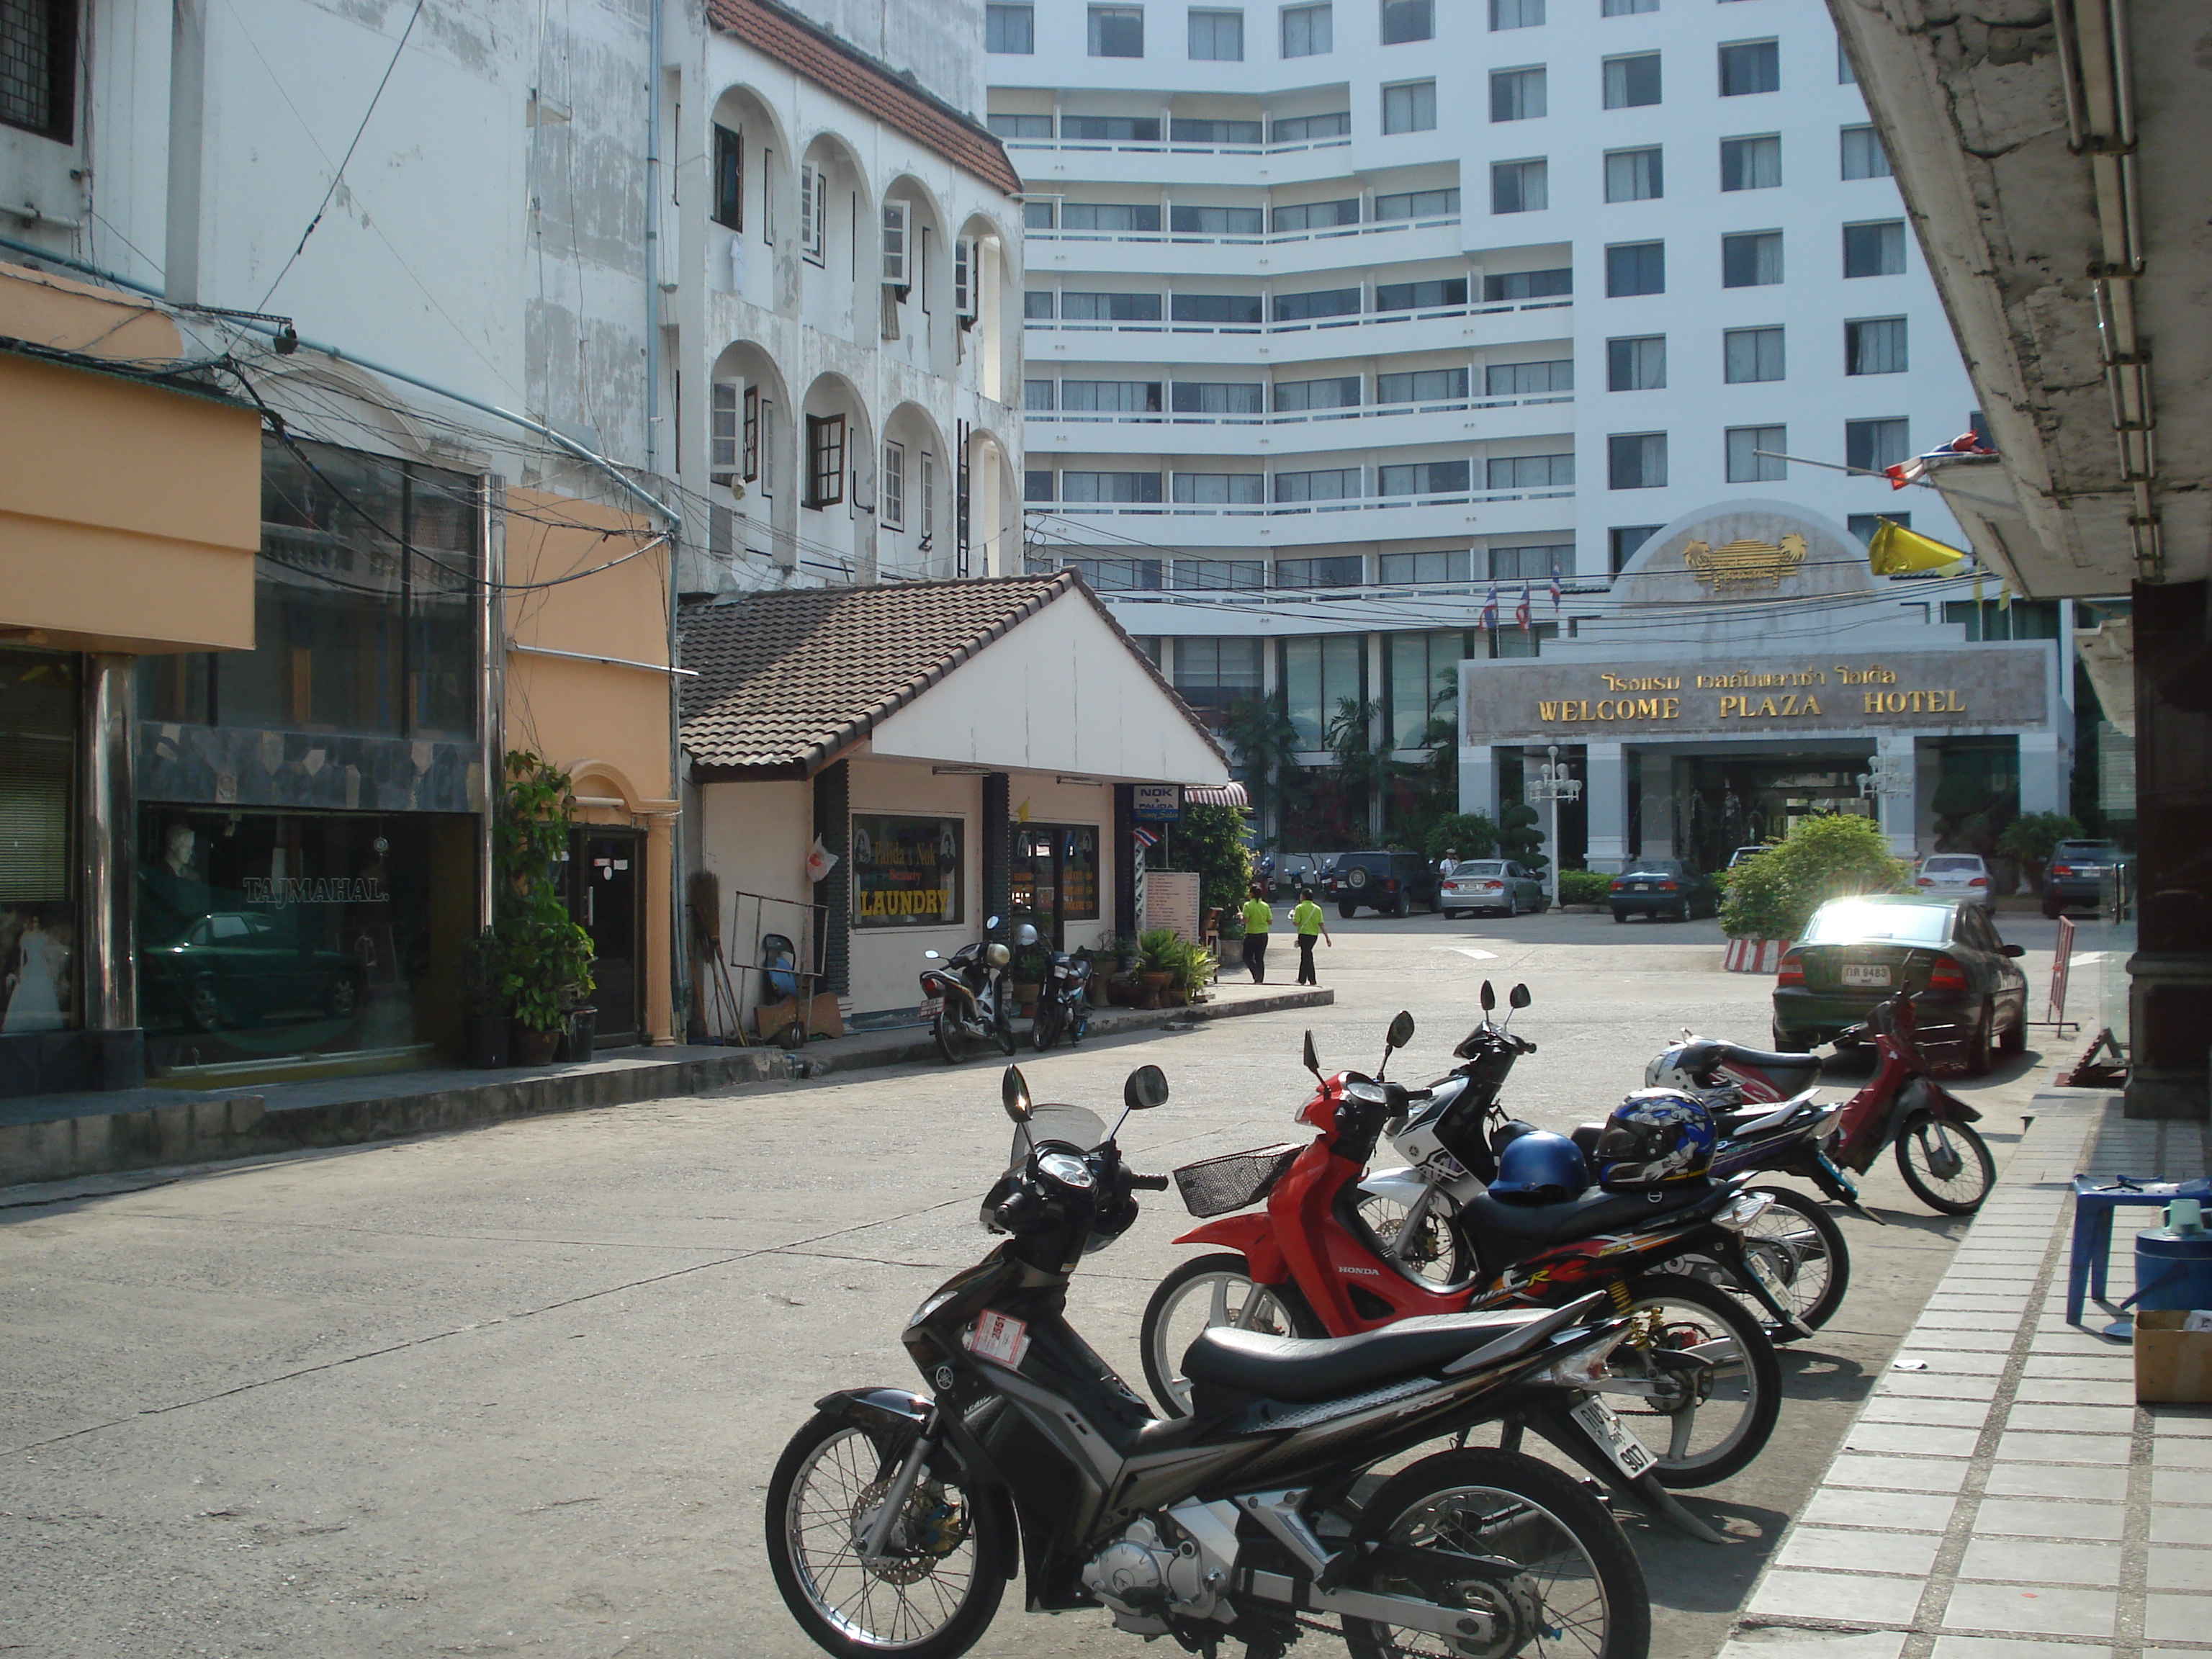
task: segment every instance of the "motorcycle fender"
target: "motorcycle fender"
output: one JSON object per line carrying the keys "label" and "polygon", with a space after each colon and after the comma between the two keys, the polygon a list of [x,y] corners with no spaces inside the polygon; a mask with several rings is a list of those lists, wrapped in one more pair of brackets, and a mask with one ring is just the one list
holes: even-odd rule
{"label": "motorcycle fender", "polygon": [[[1358,1190],[1364,1194],[1385,1199],[1404,1208],[1410,1209],[1431,1184],[1411,1165],[1375,1171],[1360,1181]],[[1449,1188],[1442,1188],[1431,1201],[1431,1213],[1448,1217],[1456,1212],[1458,1206]]]}
{"label": "motorcycle fender", "polygon": [[[877,1430],[896,1434],[911,1434],[921,1431],[933,1411],[933,1401],[901,1389],[884,1387],[839,1391],[816,1401],[816,1410],[865,1430]],[[999,1535],[1006,1541],[1000,1559],[992,1565],[1002,1577],[1012,1580],[1018,1572],[1018,1523],[1012,1498],[1001,1477],[967,1426],[953,1417],[948,1424],[949,1436],[982,1489],[975,1494],[977,1501],[991,1504],[1001,1512]]]}
{"label": "motorcycle fender", "polygon": [[1279,1285],[1289,1280],[1290,1271],[1274,1235],[1272,1219],[1265,1212],[1237,1213],[1215,1218],[1176,1239],[1174,1243],[1217,1245],[1244,1255],[1255,1284]]}
{"label": "motorcycle fender", "polygon": [[1722,1264],[1740,1288],[1753,1297],[1776,1322],[1791,1329],[1802,1336],[1811,1337],[1813,1330],[1780,1303],[1777,1297],[1753,1269],[1738,1236],[1723,1229],[1715,1229],[1713,1237],[1705,1242],[1703,1252]]}
{"label": "motorcycle fender", "polygon": [[1931,1081],[1925,1085],[1927,1106],[1932,1115],[1941,1120],[1969,1124],[1980,1121],[1982,1115],[1969,1104]]}

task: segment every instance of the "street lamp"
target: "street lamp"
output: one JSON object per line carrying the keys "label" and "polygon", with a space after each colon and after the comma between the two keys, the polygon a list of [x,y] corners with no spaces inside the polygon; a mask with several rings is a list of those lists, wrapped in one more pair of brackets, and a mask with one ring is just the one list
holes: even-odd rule
{"label": "street lamp", "polygon": [[1551,852],[1549,872],[1549,896],[1552,908],[1557,908],[1559,902],[1559,803],[1563,799],[1571,801],[1581,799],[1583,782],[1569,775],[1570,763],[1559,761],[1557,745],[1547,747],[1548,760],[1535,769],[1536,781],[1525,788],[1526,798],[1549,803],[1548,841]]}

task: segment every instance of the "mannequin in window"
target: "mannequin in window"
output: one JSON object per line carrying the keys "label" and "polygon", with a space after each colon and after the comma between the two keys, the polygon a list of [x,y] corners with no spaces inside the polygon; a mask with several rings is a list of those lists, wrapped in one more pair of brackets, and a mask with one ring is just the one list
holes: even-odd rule
{"label": "mannequin in window", "polygon": [[70,954],[66,944],[48,928],[43,907],[26,906],[10,969],[0,985],[8,994],[5,1015],[0,1018],[0,1032],[13,1033],[57,1030],[64,1028],[60,989]]}

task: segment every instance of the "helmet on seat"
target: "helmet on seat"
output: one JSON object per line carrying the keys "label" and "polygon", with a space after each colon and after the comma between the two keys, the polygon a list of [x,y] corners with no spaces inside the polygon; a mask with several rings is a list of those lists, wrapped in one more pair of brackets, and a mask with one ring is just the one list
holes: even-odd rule
{"label": "helmet on seat", "polygon": [[1717,1136],[1710,1110],[1695,1097],[1675,1089],[1648,1088],[1632,1092],[1612,1112],[1590,1157],[1600,1185],[1610,1192],[1647,1190],[1702,1179],[1709,1171]]}
{"label": "helmet on seat", "polygon": [[1504,1201],[1530,1205],[1561,1202],[1580,1196],[1589,1188],[1589,1167],[1582,1152],[1570,1139],[1550,1132],[1532,1129],[1514,1138],[1499,1155],[1498,1176],[1487,1186],[1490,1195]]}

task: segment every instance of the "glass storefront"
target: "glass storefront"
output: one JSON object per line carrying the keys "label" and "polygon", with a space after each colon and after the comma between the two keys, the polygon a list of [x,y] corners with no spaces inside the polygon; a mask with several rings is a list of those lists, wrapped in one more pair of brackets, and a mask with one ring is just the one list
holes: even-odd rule
{"label": "glass storefront", "polygon": [[80,1025],[80,1001],[76,975],[76,940],[75,828],[80,701],[79,660],[72,655],[0,648],[0,1036],[64,1030]]}
{"label": "glass storefront", "polygon": [[853,925],[860,929],[955,924],[963,921],[963,821],[956,817],[921,817],[856,812],[851,818],[854,902]]}
{"label": "glass storefront", "polygon": [[459,1042],[455,948],[475,932],[474,820],[452,814],[283,813],[149,805],[140,810],[137,890],[139,994],[150,1071],[307,1056],[403,1056],[429,1044],[450,1048]]}
{"label": "glass storefront", "polygon": [[1065,949],[1065,925],[1070,921],[1095,921],[1100,917],[1099,831],[1097,826],[1028,823],[1015,826],[1010,872],[1010,908],[1015,921],[1031,921],[1054,949]]}

